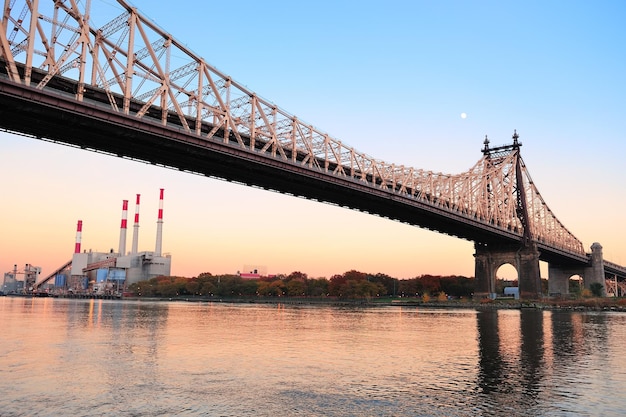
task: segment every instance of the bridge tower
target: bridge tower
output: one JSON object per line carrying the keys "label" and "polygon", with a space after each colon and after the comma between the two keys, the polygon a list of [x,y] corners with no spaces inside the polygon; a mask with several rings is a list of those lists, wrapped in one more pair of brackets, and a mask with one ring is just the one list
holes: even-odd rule
{"label": "bridge tower", "polygon": [[475,298],[494,297],[495,291],[496,273],[499,267],[507,263],[513,265],[518,273],[518,278],[520,298],[527,299],[535,299],[541,296],[541,283],[539,263],[540,253],[532,238],[525,188],[523,183],[522,164],[520,153],[521,145],[517,131],[513,135],[513,144],[493,148],[489,148],[489,139],[485,138],[483,152],[485,165],[496,166],[513,156],[514,163],[507,176],[512,183],[514,196],[498,194],[502,187],[487,180],[484,192],[485,206],[489,208],[496,207],[500,202],[510,198],[515,198],[515,213],[523,229],[523,234],[518,244],[504,244],[500,242],[475,242]]}

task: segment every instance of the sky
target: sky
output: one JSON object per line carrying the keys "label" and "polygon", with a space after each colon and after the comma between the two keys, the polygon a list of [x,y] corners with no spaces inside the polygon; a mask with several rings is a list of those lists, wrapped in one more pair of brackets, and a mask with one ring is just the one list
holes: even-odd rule
{"label": "sky", "polygon": [[[240,0],[233,6],[202,0],[179,0],[174,8],[169,1],[133,0],[131,4],[210,64],[284,110],[362,152],[388,162],[452,174],[468,171],[480,158],[485,134],[494,146],[509,144],[515,128],[521,138],[523,159],[542,196],[559,220],[589,249],[593,241],[603,245],[605,259],[626,266],[626,224],[624,220],[626,167],[626,3],[622,1],[529,1],[525,2],[389,0],[385,2],[340,0],[308,2]],[[354,269],[369,273],[383,273],[401,279],[425,274],[474,276],[473,243],[362,213],[329,205],[0,132],[0,273],[28,263],[42,268],[42,275],[48,275],[72,257],[78,220],[83,220],[82,249],[98,251],[118,250],[122,200],[129,200],[128,248],[131,241],[135,194],[141,194],[139,250],[154,250],[159,190],[164,189],[163,251],[172,255],[172,275],[192,277],[206,271],[215,274],[237,273],[247,265],[264,266],[271,275],[301,271],[312,277],[328,277]],[[92,9],[116,7],[115,0],[92,0]]]}

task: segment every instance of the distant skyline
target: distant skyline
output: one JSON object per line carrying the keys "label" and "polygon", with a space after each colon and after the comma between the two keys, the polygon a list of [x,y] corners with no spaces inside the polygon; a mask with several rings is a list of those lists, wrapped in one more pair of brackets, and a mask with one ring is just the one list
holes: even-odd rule
{"label": "distant skyline", "polygon": [[[519,133],[524,161],[545,201],[563,224],[589,248],[594,241],[603,244],[605,259],[626,265],[625,179],[626,137],[626,27],[626,3],[619,1],[580,2],[400,1],[321,1],[296,5],[286,1],[239,1],[231,11],[204,1],[179,1],[176,6],[145,0],[129,2],[207,62],[285,110],[374,158],[424,169],[454,174],[466,171],[479,159],[485,134],[494,146],[510,143],[514,128]],[[474,276],[473,243],[351,210],[0,132],[0,233],[0,273],[28,263],[42,267],[45,276],[72,257],[77,220],[83,220],[82,249],[102,251],[118,250],[122,200],[129,199],[129,227],[127,242],[131,241],[135,194],[142,194],[139,250],[154,250],[159,190],[165,188],[163,239],[163,252],[172,254],[172,274],[191,277],[203,272],[235,273],[247,265],[265,265],[269,274],[303,271],[311,277],[327,277],[353,269],[368,273],[384,273],[397,278],[411,278],[424,274]],[[118,7],[113,0],[92,0],[92,9]]]}

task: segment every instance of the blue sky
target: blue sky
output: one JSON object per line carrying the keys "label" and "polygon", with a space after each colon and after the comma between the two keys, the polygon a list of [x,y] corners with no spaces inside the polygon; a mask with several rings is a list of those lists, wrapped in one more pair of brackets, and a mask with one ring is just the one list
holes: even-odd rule
{"label": "blue sky", "polygon": [[[626,265],[626,228],[622,209],[626,203],[624,160],[626,153],[626,3],[621,1],[531,1],[527,2],[465,1],[323,1],[299,3],[283,1],[239,1],[234,4],[181,0],[176,3],[134,0],[132,4],[206,61],[290,113],[363,152],[386,161],[447,173],[460,173],[470,168],[479,158],[485,134],[493,145],[508,143],[515,128],[523,144],[522,155],[539,190],[559,219],[588,247],[596,240],[602,244],[607,259]],[[326,276],[352,269],[407,278],[427,273],[473,275],[473,244],[348,210],[138,164],[0,133],[0,175],[13,179],[0,186],[4,203],[0,215],[11,237],[0,241],[0,268],[7,271],[15,263],[43,264],[44,274],[71,256],[76,219],[86,218],[83,247],[104,250],[117,247],[121,199],[133,200],[135,192],[144,195],[145,242],[153,240],[151,203],[156,207],[159,188],[166,188],[164,250],[173,253],[173,273],[189,276],[205,271],[216,273],[235,272],[247,264],[266,265],[270,273],[288,273],[298,269],[313,276]],[[294,219],[278,232],[248,218],[271,217]],[[114,0],[92,0],[93,10],[115,7]],[[66,251],[33,244],[33,239],[44,242],[54,239]],[[311,237],[313,230],[327,233],[323,242]],[[285,241],[297,241],[299,250],[287,250]],[[13,223],[22,224],[28,230],[12,231]],[[59,214],[51,221],[50,207],[58,208]]]}

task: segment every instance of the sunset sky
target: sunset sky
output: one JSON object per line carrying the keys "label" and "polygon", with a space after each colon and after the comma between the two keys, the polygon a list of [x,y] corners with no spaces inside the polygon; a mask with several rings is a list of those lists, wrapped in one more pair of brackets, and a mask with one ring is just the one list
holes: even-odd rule
{"label": "sunset sky", "polygon": [[[515,128],[520,136],[522,156],[543,198],[562,223],[589,248],[594,241],[603,244],[605,259],[626,265],[626,74],[626,1],[550,1],[503,2],[491,1],[334,1],[298,2],[279,0],[216,3],[204,0],[168,2],[132,0],[133,5],[210,64],[289,113],[365,153],[388,162],[452,174],[465,172],[479,160],[485,134],[494,146],[510,143]],[[235,273],[247,265],[263,265],[271,275],[299,270],[313,277],[326,277],[353,269],[405,278],[429,274],[474,276],[473,243],[359,212],[0,132],[0,273],[28,263],[42,267],[44,276],[72,258],[77,220],[83,220],[82,249],[99,251],[118,250],[122,200],[129,200],[127,248],[131,243],[135,193],[142,194],[139,250],[154,250],[159,190],[165,188],[163,250],[172,254],[172,274],[192,277],[202,272]],[[92,9],[115,6],[115,0],[92,0]]]}

